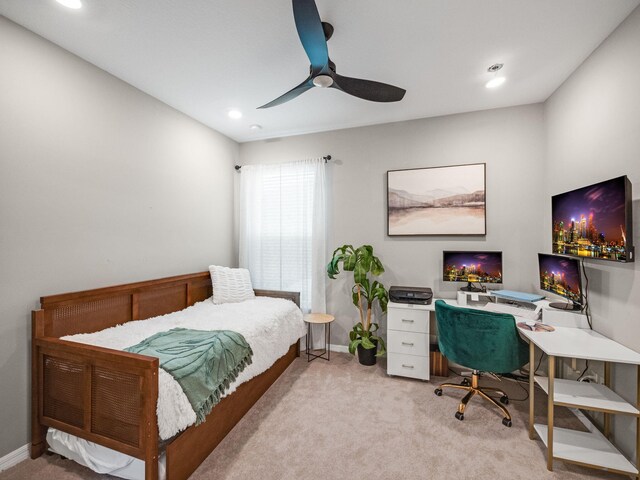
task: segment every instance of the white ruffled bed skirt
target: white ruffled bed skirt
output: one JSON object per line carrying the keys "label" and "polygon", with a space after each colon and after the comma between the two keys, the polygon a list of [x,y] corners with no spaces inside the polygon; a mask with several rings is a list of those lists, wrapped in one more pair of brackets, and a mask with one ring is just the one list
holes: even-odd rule
{"label": "white ruffled bed skirt", "polygon": [[[113,450],[57,430],[49,428],[46,439],[50,450],[65,457],[98,473],[110,475],[129,480],[145,480],[145,461]],[[159,480],[164,480],[166,476],[165,455],[161,454],[158,461],[158,468]]]}

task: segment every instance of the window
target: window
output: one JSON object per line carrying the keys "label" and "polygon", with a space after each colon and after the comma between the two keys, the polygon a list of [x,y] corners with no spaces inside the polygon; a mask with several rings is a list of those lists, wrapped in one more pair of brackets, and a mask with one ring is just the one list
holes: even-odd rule
{"label": "window", "polygon": [[248,165],[243,167],[241,173],[240,216],[240,265],[250,270],[254,288],[293,291],[300,292],[302,311],[325,311],[325,233],[325,163],[323,158],[276,165]]}

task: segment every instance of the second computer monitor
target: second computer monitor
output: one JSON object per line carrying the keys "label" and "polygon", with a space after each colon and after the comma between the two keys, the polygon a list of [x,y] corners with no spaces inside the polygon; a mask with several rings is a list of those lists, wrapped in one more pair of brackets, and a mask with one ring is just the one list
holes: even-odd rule
{"label": "second computer monitor", "polygon": [[565,310],[582,310],[583,296],[581,281],[581,275],[580,260],[573,258],[568,258],[563,256],[546,254],[539,253],[540,289],[550,292],[568,299],[571,303],[561,302],[554,302],[549,304],[552,307]]}
{"label": "second computer monitor", "polygon": [[464,291],[477,292],[482,291],[481,284],[485,283],[498,284],[502,284],[502,252],[496,251],[443,251],[443,280],[450,282],[464,282],[468,285],[460,289]]}

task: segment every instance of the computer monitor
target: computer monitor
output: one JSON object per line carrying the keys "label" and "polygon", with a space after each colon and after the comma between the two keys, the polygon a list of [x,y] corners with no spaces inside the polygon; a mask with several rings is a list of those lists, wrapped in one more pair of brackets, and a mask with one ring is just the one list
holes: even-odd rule
{"label": "computer monitor", "polygon": [[634,262],[632,186],[626,175],[616,178],[552,196],[552,216],[553,228],[552,253],[624,262]]}
{"label": "computer monitor", "polygon": [[[461,288],[460,290],[470,292],[479,292],[483,291],[481,283],[502,284],[502,252],[490,251],[443,251],[443,280],[449,282],[466,282],[467,286]],[[480,284],[479,288],[473,285],[473,284]]]}
{"label": "computer monitor", "polygon": [[580,262],[578,259],[557,255],[544,254],[540,253],[538,255],[539,262],[540,282],[540,288],[545,291],[550,292],[568,299],[571,302],[556,302],[550,303],[550,307],[566,310],[581,310],[583,303]]}

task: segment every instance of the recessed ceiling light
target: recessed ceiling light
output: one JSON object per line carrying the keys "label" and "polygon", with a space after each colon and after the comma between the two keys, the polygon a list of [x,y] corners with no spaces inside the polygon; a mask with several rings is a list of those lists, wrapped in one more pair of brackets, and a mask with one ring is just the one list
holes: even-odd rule
{"label": "recessed ceiling light", "polygon": [[251,124],[249,128],[254,131],[257,131],[262,129],[262,126],[258,124]]}
{"label": "recessed ceiling light", "polygon": [[228,111],[228,116],[233,119],[240,119],[242,116],[242,112],[236,109],[232,109]]}
{"label": "recessed ceiling light", "polygon": [[490,88],[490,89],[499,87],[501,85],[505,82],[506,78],[504,77],[495,77],[486,83],[486,88]]}
{"label": "recessed ceiling light", "polygon": [[505,77],[500,77],[496,76],[497,72],[505,65],[501,63],[497,63],[490,66],[487,70],[489,73],[493,73],[494,77],[485,84],[486,88],[492,89],[498,87],[504,83],[506,79]]}
{"label": "recessed ceiling light", "polygon": [[72,9],[79,9],[83,6],[81,0],[56,0],[57,2],[66,7]]}

